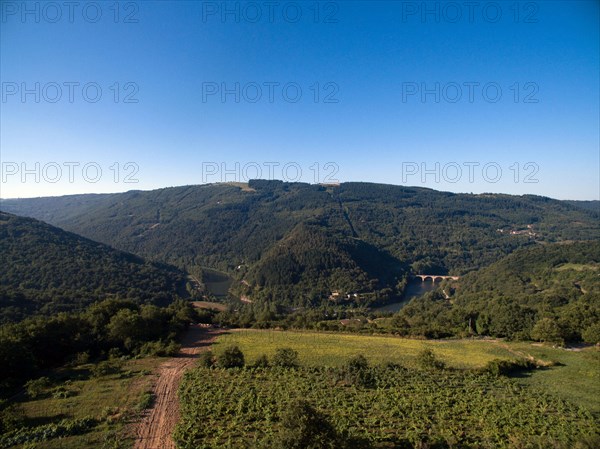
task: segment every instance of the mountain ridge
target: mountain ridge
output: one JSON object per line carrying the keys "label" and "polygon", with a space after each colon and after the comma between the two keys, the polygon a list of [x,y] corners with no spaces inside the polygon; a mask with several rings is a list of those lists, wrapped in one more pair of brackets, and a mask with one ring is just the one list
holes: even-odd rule
{"label": "mountain ridge", "polygon": [[[115,194],[88,195],[0,201],[1,208],[13,213],[32,216],[86,237],[150,259],[175,265],[184,271],[197,272],[206,267],[224,270],[241,282],[248,274],[258,279],[267,266],[264,257],[272,257],[274,249],[302,225],[326,241],[338,241],[329,248],[340,261],[348,257],[343,242],[360,241],[363,248],[374,248],[373,254],[389,255],[392,266],[399,267],[394,276],[384,266],[372,273],[358,285],[351,279],[338,283],[330,273],[319,281],[316,275],[312,279],[319,288],[308,294],[306,289],[285,283],[268,286],[255,282],[271,298],[286,287],[292,290],[286,302],[297,305],[306,303],[311,295],[326,300],[335,288],[345,294],[378,286],[373,294],[401,295],[405,278],[411,273],[452,274],[461,275],[491,264],[518,248],[538,242],[552,242],[570,240],[590,240],[600,238],[600,230],[594,212],[563,201],[532,195],[515,196],[503,194],[460,194],[423,188],[367,183],[345,183],[329,186],[252,179],[247,185],[224,184],[172,187],[148,191],[137,190]],[[304,244],[300,238],[296,256],[277,255],[279,263],[289,265],[294,279],[301,279],[306,266],[320,266],[319,244]],[[312,256],[306,265],[291,263],[301,254]],[[353,259],[351,266],[360,267],[362,262]]]}

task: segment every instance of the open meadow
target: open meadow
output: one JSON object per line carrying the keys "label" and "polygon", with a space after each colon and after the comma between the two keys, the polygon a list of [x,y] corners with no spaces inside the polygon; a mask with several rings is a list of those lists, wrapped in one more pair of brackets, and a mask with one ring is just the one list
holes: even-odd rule
{"label": "open meadow", "polygon": [[129,429],[128,424],[138,419],[141,413],[152,404],[152,396],[153,370],[161,360],[153,356],[141,359],[127,361],[116,368],[98,370],[97,365],[86,364],[73,368],[60,369],[48,374],[49,381],[46,385],[35,388],[29,388],[30,393],[22,393],[14,398],[10,418],[17,420],[26,420],[29,431],[17,434],[13,441],[20,444],[10,444],[9,440],[4,438],[0,439],[0,448],[52,449],[129,448],[133,446],[134,438]]}

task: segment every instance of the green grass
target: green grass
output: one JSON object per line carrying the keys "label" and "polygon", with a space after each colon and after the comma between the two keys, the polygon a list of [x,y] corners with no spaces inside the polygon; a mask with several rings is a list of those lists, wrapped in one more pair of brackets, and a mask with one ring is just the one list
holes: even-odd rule
{"label": "green grass", "polygon": [[600,266],[592,264],[581,264],[569,263],[565,263],[555,268],[556,271],[575,270],[575,271],[598,270],[600,269]]}
{"label": "green grass", "polygon": [[600,415],[600,352],[595,348],[587,348],[581,351],[571,351],[528,343],[517,343],[488,340],[421,340],[401,338],[392,336],[372,336],[332,333],[275,331],[241,330],[222,335],[217,339],[215,351],[220,347],[234,344],[239,346],[245,355],[247,363],[253,363],[262,353],[272,357],[276,348],[290,347],[299,352],[301,361],[304,365],[337,367],[342,365],[349,357],[359,354],[365,355],[372,364],[380,364],[390,361],[409,366],[415,366],[416,356],[423,348],[431,348],[439,358],[450,367],[459,368],[480,368],[493,359],[511,359],[530,356],[543,361],[556,361],[562,365],[539,370],[520,378],[519,382],[527,386],[538,388],[584,407],[596,415]]}
{"label": "green grass", "polygon": [[233,344],[238,345],[245,354],[247,362],[251,363],[262,354],[273,355],[276,349],[282,347],[291,347],[299,352],[301,361],[304,365],[339,367],[350,357],[357,354],[364,354],[371,363],[378,364],[393,362],[413,366],[420,351],[430,347],[447,365],[457,368],[479,368],[495,358],[512,358],[511,353],[506,349],[488,342],[476,340],[422,340],[401,338],[392,336],[373,336],[333,333],[278,331],[239,330],[220,336],[215,344],[216,348]]}
{"label": "green grass", "polygon": [[58,448],[80,449],[97,448],[118,448],[131,447],[133,440],[127,433],[127,424],[136,417],[143,405],[149,403],[147,392],[151,390],[152,378],[149,374],[161,360],[156,358],[147,358],[125,362],[119,373],[96,377],[89,376],[90,365],[83,365],[74,369],[63,369],[52,373],[54,387],[60,385],[70,392],[70,397],[61,399],[55,398],[50,394],[37,399],[18,398],[14,401],[24,413],[28,427],[59,421],[65,419],[95,418],[100,424],[85,434],[44,441],[32,446],[13,446],[18,447],[53,449]]}
{"label": "green grass", "polygon": [[197,301],[193,302],[194,307],[195,307],[199,309],[206,309],[219,311],[223,311],[227,310],[227,305],[222,303],[213,302],[205,301]]}
{"label": "green grass", "polygon": [[521,379],[522,383],[531,387],[543,389],[582,406],[592,412],[595,416],[600,417],[600,352],[597,348],[589,347],[579,351],[575,351],[525,343],[511,343],[510,347],[516,350],[521,351],[538,359],[549,360],[558,362],[562,365],[532,372]]}

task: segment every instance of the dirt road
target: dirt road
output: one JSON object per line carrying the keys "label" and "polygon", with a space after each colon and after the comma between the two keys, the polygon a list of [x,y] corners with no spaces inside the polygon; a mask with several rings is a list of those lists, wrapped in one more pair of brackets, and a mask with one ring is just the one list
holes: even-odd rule
{"label": "dirt road", "polygon": [[195,324],[189,330],[182,344],[182,348],[179,356],[170,359],[160,365],[158,371],[158,378],[154,390],[155,399],[153,407],[149,410],[137,426],[136,435],[135,449],[175,449],[175,445],[171,437],[179,416],[179,407],[177,392],[180,381],[185,371],[193,365],[199,353],[207,349],[219,333],[213,329],[208,329]]}

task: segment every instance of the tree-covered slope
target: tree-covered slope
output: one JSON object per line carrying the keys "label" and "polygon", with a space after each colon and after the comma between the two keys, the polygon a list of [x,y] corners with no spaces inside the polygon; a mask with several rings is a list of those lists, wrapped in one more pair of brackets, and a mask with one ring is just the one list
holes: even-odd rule
{"label": "tree-covered slope", "polygon": [[126,298],[141,303],[169,303],[185,282],[184,274],[176,268],[161,264],[147,262],[137,256],[119,251],[100,243],[95,242],[36,220],[0,212],[0,319],[4,321],[20,319],[27,315],[38,313],[51,314],[61,311],[82,309],[91,302],[110,297]]}
{"label": "tree-covered slope", "polygon": [[448,335],[469,332],[499,337],[520,338],[530,338],[553,341],[600,341],[600,241],[589,241],[538,245],[518,250],[495,263],[444,285],[444,291],[451,296],[447,299],[441,294],[435,294],[423,299],[415,299],[399,313],[399,317],[403,317],[412,329],[418,333],[424,329],[435,330]]}
{"label": "tree-covered slope", "polygon": [[258,262],[250,267],[240,289],[243,295],[256,299],[281,300],[292,304],[297,297],[302,305],[318,304],[323,297],[337,303],[344,303],[350,300],[364,305],[377,300],[385,300],[397,293],[395,289],[396,284],[401,281],[406,269],[398,260],[364,241],[333,230],[316,221],[312,221],[298,225],[280,241],[268,250]]}
{"label": "tree-covered slope", "polygon": [[[180,187],[106,195],[89,195],[1,201],[6,211],[46,220],[54,225],[140,256],[173,264],[192,272],[200,266],[215,268],[231,273],[239,283],[246,276],[268,296],[280,293],[294,279],[311,286],[308,291],[301,285],[293,294],[295,303],[302,303],[314,293],[335,288],[338,270],[320,269],[328,257],[347,268],[346,276],[364,263],[354,259],[354,253],[372,250],[376,260],[378,256],[392,257],[388,266],[400,267],[393,277],[387,274],[387,267],[379,267],[366,278],[379,280],[376,287],[393,289],[409,270],[417,273],[462,274],[493,263],[518,248],[540,241],[586,240],[600,238],[600,229],[593,213],[564,202],[536,196],[484,195],[455,194],[427,189],[364,183],[346,183],[336,187],[255,180],[246,185],[224,184]],[[298,238],[298,230],[318,229],[317,238]],[[347,284],[345,293],[370,283],[358,275],[360,285]],[[272,272],[284,268],[290,271],[277,281]],[[286,246],[289,255],[280,254]]]}

